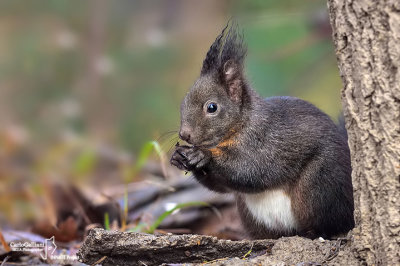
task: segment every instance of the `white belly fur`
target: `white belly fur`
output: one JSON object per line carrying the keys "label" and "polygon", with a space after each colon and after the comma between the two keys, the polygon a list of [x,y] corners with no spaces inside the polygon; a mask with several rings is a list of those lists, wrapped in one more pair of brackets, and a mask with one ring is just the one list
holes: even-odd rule
{"label": "white belly fur", "polygon": [[288,231],[296,228],[296,222],[291,206],[291,202],[290,198],[286,195],[282,189],[275,190],[269,190],[261,193],[253,194],[243,194],[245,203],[246,203],[247,207],[256,220],[260,223],[265,225],[268,228],[272,230],[284,231]]}

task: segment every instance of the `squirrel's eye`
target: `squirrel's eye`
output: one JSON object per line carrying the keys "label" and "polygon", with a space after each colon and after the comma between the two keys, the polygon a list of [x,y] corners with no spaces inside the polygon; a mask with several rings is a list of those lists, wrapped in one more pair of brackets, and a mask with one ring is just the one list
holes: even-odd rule
{"label": "squirrel's eye", "polygon": [[216,112],[218,108],[216,103],[212,103],[214,102],[210,103],[207,105],[207,111],[208,113],[212,113]]}

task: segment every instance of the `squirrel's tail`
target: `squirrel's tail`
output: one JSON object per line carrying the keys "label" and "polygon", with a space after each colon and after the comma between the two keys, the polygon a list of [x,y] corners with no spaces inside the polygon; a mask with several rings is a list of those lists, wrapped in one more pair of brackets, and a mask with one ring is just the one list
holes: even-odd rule
{"label": "squirrel's tail", "polygon": [[348,138],[347,130],[345,126],[345,121],[344,117],[343,112],[341,112],[338,118],[338,127],[339,131],[341,134],[346,140],[347,142]]}

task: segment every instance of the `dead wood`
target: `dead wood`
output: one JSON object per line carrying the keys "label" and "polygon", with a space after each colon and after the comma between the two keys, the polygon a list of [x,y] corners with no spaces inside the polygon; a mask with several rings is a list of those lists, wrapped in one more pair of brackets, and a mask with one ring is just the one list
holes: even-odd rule
{"label": "dead wood", "polygon": [[140,233],[129,232],[107,231],[97,228],[90,231],[78,254],[81,261],[89,265],[94,263],[106,255],[108,257],[101,263],[104,265],[158,265],[164,263],[192,263],[210,261],[222,258],[231,257],[241,257],[250,251],[253,253],[268,253],[274,244],[275,240],[260,240],[250,241],[246,240],[240,241],[221,240],[211,236],[197,235],[155,235]]}
{"label": "dead wood", "polygon": [[91,230],[77,255],[82,262],[90,265],[102,260],[101,265],[150,265],[190,263],[205,265],[252,265],[256,264],[271,265],[293,265],[298,264],[311,265],[359,265],[358,261],[351,255],[351,237],[337,240],[315,240],[299,237],[284,237],[277,240],[257,240],[251,241],[247,240],[239,241],[221,240],[211,236],[199,235],[153,235],[141,233],[109,231],[98,228]]}

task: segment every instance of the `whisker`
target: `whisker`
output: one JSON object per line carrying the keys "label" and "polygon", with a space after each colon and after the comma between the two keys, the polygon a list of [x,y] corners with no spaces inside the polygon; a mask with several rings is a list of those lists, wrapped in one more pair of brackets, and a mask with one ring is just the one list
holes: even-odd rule
{"label": "whisker", "polygon": [[[170,150],[173,143],[177,143],[175,142],[178,141],[179,137],[176,131],[171,131],[163,134],[161,137],[157,138],[157,141],[160,145],[163,151],[164,151],[168,148]],[[167,154],[169,152],[168,150]]]}
{"label": "whisker", "polygon": [[165,132],[159,136],[156,140],[158,141],[156,142],[161,142],[161,140],[170,136],[173,134],[177,134],[178,132],[178,130],[172,130],[174,131],[169,131]]}
{"label": "whisker", "polygon": [[165,144],[169,144],[173,141],[179,139],[179,136],[176,134],[175,134],[164,138],[164,140],[160,142],[163,146]]}
{"label": "whisker", "polygon": [[179,138],[178,136],[170,140],[168,146],[169,144],[169,148],[167,152],[168,153],[170,153],[172,149],[173,148],[175,147],[177,142],[178,142]]}

